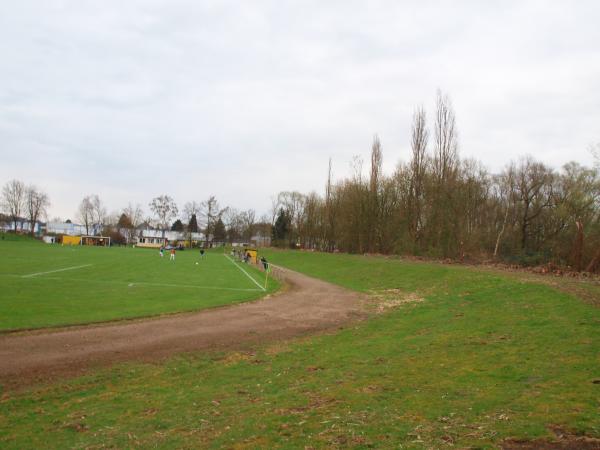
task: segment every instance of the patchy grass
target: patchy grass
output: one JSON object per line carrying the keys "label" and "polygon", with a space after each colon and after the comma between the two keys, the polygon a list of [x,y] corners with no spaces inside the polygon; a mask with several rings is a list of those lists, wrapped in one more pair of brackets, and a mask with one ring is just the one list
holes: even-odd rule
{"label": "patchy grass", "polygon": [[[219,251],[208,252],[202,260],[197,250],[189,250],[177,252],[175,261],[170,261],[167,251],[162,259],[156,249],[114,248],[49,245],[18,236],[17,240],[0,240],[0,251],[3,257],[0,261],[0,330],[26,329],[106,321],[201,309],[246,301],[261,297],[266,294]],[[261,284],[264,277],[253,267],[244,264],[244,269]],[[269,292],[278,289],[277,281],[270,284]]]}
{"label": "patchy grass", "polygon": [[126,364],[89,376],[20,393],[5,392],[0,403],[0,445],[4,448],[73,447],[344,448],[492,448],[507,438],[532,439],[549,436],[555,427],[600,438],[600,417],[598,410],[600,395],[600,310],[552,287],[461,267],[403,262],[394,259],[272,251],[267,257],[275,262],[363,292],[374,291],[385,299],[419,299],[395,304],[368,320],[331,334],[273,344],[255,351],[178,357],[163,365]]}

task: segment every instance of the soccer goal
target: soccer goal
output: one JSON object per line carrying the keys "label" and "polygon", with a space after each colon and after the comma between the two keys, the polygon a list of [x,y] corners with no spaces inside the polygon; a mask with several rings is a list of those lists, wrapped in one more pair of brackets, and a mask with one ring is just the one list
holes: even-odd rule
{"label": "soccer goal", "polygon": [[82,236],[81,239],[81,245],[100,246],[110,246],[110,237],[102,236]]}

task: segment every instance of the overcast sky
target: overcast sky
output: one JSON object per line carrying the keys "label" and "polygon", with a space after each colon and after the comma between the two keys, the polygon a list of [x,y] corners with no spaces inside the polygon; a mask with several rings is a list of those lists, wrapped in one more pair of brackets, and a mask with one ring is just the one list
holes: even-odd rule
{"label": "overcast sky", "polygon": [[132,203],[140,203],[148,213],[149,200],[160,194],[170,194],[179,205],[215,195],[222,205],[267,212],[271,197],[281,190],[324,191],[329,156],[333,159],[334,178],[347,176],[354,154],[367,160],[374,133],[381,138],[386,173],[409,157],[411,120],[414,107],[424,105],[431,119],[437,88],[450,95],[456,112],[461,156],[479,158],[491,171],[499,171],[509,161],[527,153],[557,168],[569,160],[592,165],[589,145],[600,140],[600,1],[589,1],[333,1],[252,1],[228,2],[156,0],[50,1],[3,1],[0,17],[0,184],[14,178],[43,187],[51,198],[50,217],[73,218],[79,202],[87,194],[98,194],[112,212]]}

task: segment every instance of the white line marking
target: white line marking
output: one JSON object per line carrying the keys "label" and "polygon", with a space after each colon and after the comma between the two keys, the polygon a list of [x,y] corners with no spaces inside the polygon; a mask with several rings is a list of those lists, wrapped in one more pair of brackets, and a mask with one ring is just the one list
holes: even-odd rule
{"label": "white line marking", "polygon": [[252,292],[256,292],[259,290],[257,289],[236,288],[222,287],[205,286],[193,285],[170,284],[138,282],[134,282],[135,285],[144,285],[162,287],[174,287],[193,288],[215,290],[220,290],[239,291]]}
{"label": "white line marking", "polygon": [[51,280],[63,280],[76,281],[90,283],[95,283],[117,285],[127,285],[127,287],[143,286],[156,287],[190,288],[198,289],[217,290],[251,292],[259,292],[259,289],[251,288],[237,288],[213,286],[192,285],[182,284],[155,283],[151,282],[135,281],[131,282],[123,281],[95,280],[88,279],[74,278],[48,277],[44,277],[44,279]]}
{"label": "white line marking", "polygon": [[251,276],[241,267],[233,260],[228,256],[224,254],[225,257],[234,264],[234,266],[238,268],[240,270],[255,284],[263,291],[266,291],[266,289],[262,286]]}
{"label": "white line marking", "polygon": [[35,273],[21,276],[23,278],[27,278],[34,277],[40,275],[48,274],[53,273],[65,271],[78,269],[86,267],[92,266],[92,264],[86,264],[84,265],[76,266],[53,270],[52,271],[40,272]]}

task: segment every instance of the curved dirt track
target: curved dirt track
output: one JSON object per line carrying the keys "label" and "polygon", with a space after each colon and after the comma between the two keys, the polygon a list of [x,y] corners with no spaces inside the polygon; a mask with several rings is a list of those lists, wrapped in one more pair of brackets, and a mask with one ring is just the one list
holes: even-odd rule
{"label": "curved dirt track", "polygon": [[184,314],[180,314],[161,318],[48,331],[0,335],[0,383],[7,387],[16,387],[62,376],[72,376],[84,373],[90,368],[109,365],[115,362],[134,360],[153,361],[178,353],[199,350],[245,348],[253,344],[335,328],[347,322],[364,316],[364,303],[361,294],[285,269],[280,269],[282,276],[288,286],[285,291],[255,302]]}

